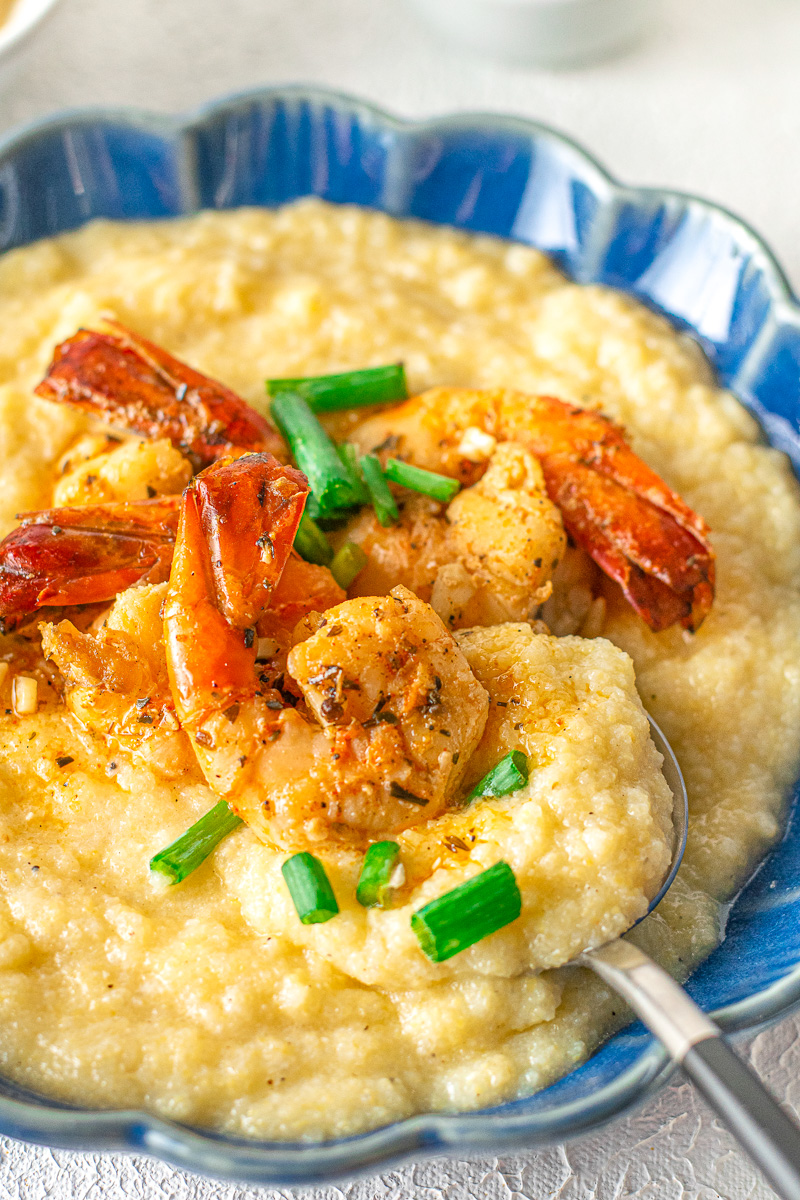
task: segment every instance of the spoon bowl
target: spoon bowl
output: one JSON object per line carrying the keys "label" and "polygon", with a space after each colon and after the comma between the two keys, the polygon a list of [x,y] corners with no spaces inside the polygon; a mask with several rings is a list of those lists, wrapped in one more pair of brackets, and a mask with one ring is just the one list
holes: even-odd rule
{"label": "spoon bowl", "polygon": [[657,906],[672,884],[680,867],[685,852],[688,832],[688,794],[679,764],[670,744],[654,719],[648,714],[651,731],[651,738],[663,758],[662,773],[673,794],[673,822],[674,838],[670,868],[660,888],[649,904],[647,916]]}
{"label": "spoon bowl", "polygon": [[[782,1110],[751,1069],[734,1052],[715,1023],[697,1006],[685,990],[666,972],[632,942],[619,938],[579,955],[575,962],[592,970],[621,995],[691,1079],[784,1200],[800,1200],[800,1129]],[[648,914],[653,911],[673,883],[685,852],[688,827],[688,796],[680,767],[667,739],[654,720],[650,717],[651,737],[664,759],[662,770],[673,795],[674,839],[671,866],[661,887],[649,905]]]}

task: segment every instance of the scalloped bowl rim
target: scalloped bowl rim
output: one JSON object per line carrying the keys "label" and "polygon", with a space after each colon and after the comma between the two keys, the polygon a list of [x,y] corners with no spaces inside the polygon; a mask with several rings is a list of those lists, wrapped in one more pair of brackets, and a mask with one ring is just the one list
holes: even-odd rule
{"label": "scalloped bowl rim", "polygon": [[[78,1151],[143,1153],[184,1169],[232,1182],[269,1185],[305,1185],[361,1175],[411,1157],[544,1147],[565,1138],[591,1132],[649,1098],[677,1069],[655,1040],[631,1064],[586,1100],[557,1103],[545,1112],[528,1113],[487,1109],[462,1113],[419,1114],[359,1135],[322,1142],[262,1142],[183,1125],[140,1110],[79,1110],[33,1095],[29,1101],[0,1095],[0,1134],[39,1144]],[[177,139],[211,117],[259,101],[286,98],[348,109],[389,130],[409,134],[458,129],[524,134],[567,148],[604,198],[643,203],[656,199],[681,203],[726,225],[762,269],[770,301],[761,333],[775,326],[777,318],[800,329],[800,305],[773,252],[750,225],[719,204],[674,189],[630,186],[620,183],[576,140],[537,120],[495,113],[467,112],[420,120],[401,118],[372,103],[336,90],[300,84],[249,89],[204,103],[184,116],[131,107],[86,106],[67,109],[25,124],[0,137],[0,160],[46,132],[100,123],[117,124]],[[729,1033],[754,1033],[800,1007],[800,962],[765,989],[712,1011],[711,1016]],[[760,333],[735,376],[759,353]]]}

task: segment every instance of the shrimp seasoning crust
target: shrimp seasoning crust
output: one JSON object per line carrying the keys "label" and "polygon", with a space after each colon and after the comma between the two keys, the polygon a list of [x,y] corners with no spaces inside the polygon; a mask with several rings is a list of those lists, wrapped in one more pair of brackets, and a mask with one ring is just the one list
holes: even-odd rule
{"label": "shrimp seasoning crust", "polygon": [[237,210],[149,224],[98,222],[0,258],[0,539],[0,1070],[34,1092],[96,1108],[146,1108],[178,1121],[261,1139],[345,1137],[418,1112],[481,1108],[540,1089],[582,1061],[624,1018],[602,982],[564,964],[632,927],[658,892],[672,855],[671,799],[646,713],[663,727],[683,768],[691,804],[687,857],[667,898],[628,935],[683,977],[718,944],[723,907],[780,833],[785,797],[800,760],[800,492],[788,466],[733,397],[717,388],[697,347],[629,298],[566,281],[542,254],[525,247],[307,199],[275,211]]}

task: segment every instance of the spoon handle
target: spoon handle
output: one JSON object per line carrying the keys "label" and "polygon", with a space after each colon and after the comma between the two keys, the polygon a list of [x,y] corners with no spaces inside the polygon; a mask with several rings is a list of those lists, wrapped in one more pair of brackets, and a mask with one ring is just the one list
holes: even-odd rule
{"label": "spoon handle", "polygon": [[593,970],[626,999],[638,1016],[659,1039],[758,1166],[783,1200],[800,1200],[800,1129],[782,1110],[751,1069],[734,1052],[718,1028],[671,977],[637,947],[625,941],[617,941],[582,955],[579,961]]}

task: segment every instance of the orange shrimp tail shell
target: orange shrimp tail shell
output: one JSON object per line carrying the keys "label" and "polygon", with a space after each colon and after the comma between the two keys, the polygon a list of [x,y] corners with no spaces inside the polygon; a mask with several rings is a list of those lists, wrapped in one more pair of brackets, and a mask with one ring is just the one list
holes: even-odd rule
{"label": "orange shrimp tail shell", "polygon": [[269,424],[233,391],[188,366],[158,346],[115,322],[107,322],[116,332],[104,333],[82,329],[57,347],[46,377],[35,389],[38,395],[52,401],[62,402],[148,437],[167,437],[200,468],[236,451],[263,451],[286,457],[283,442]]}
{"label": "orange shrimp tail shell", "polygon": [[565,527],[573,538],[622,589],[627,601],[654,631],[661,631],[678,622],[691,631],[697,630],[713,604],[715,582],[715,558],[705,522],[632,451],[620,430],[605,417],[549,397],[536,397],[536,430],[527,436],[533,452],[540,457],[548,494],[560,510]]}
{"label": "orange shrimp tail shell", "polygon": [[279,582],[290,551],[308,493],[306,477],[267,454],[255,454],[214,464],[194,480],[184,494],[170,580],[164,608],[165,643],[172,690],[179,718],[189,726],[252,695],[255,689],[256,621]]}
{"label": "orange shrimp tail shell", "polygon": [[40,607],[89,604],[113,599],[119,592],[136,583],[158,583],[168,579],[179,512],[179,497],[162,497],[156,500],[86,507],[67,507],[22,515],[22,523],[0,543],[0,630],[8,632]]}

